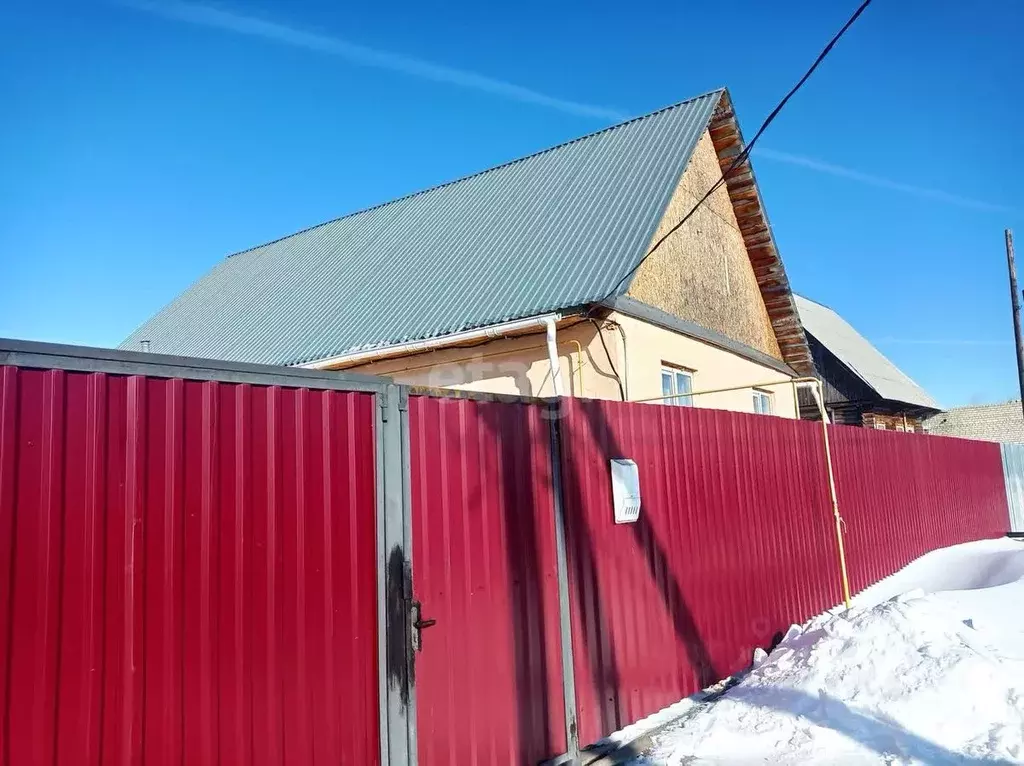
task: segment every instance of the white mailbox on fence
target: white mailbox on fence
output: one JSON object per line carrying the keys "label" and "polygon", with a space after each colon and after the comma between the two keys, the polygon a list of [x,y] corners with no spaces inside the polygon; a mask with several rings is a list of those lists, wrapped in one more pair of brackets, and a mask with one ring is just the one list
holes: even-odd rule
{"label": "white mailbox on fence", "polygon": [[620,458],[610,460],[614,513],[614,520],[616,524],[631,523],[638,521],[641,504],[639,477],[636,463],[632,459]]}

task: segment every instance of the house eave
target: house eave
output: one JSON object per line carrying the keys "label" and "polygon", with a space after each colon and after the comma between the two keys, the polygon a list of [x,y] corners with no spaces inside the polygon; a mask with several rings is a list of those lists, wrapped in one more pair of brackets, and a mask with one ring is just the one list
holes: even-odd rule
{"label": "house eave", "polygon": [[347,352],[318,360],[295,365],[300,368],[322,370],[342,370],[382,361],[415,356],[430,352],[475,345],[485,342],[544,332],[544,324],[551,318],[559,329],[575,322],[578,309],[570,309],[479,327],[445,335]]}
{"label": "house eave", "polygon": [[[774,239],[750,160],[749,155],[726,175],[725,183],[764,304],[784,361],[800,375],[814,375],[813,360],[798,312],[785,268]],[[744,149],[744,143],[729,93],[724,91],[709,126],[710,136],[724,174]]]}
{"label": "house eave", "polygon": [[791,377],[801,377],[800,373],[794,370],[791,366],[760,351],[730,338],[718,332],[681,318],[628,296],[621,296],[599,304],[605,308],[686,336],[728,352]]}

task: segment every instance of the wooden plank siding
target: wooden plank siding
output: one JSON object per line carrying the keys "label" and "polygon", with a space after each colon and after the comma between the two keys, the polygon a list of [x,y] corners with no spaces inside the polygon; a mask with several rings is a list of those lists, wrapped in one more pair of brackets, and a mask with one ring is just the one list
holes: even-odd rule
{"label": "wooden plank siding", "polygon": [[[837,424],[918,432],[922,432],[923,408],[884,399],[811,334],[807,333],[807,338],[817,376],[821,379],[824,403],[831,421]],[[799,396],[800,414],[801,419],[818,420],[819,416],[817,406],[809,392],[801,391]]]}
{"label": "wooden plank siding", "polygon": [[[792,294],[787,274],[775,243],[749,158],[745,158],[726,177],[726,186],[758,285],[781,351],[783,360],[801,375],[813,375],[814,369],[811,354]],[[729,94],[724,92],[710,124],[710,132],[723,174],[744,150],[744,144]]]}

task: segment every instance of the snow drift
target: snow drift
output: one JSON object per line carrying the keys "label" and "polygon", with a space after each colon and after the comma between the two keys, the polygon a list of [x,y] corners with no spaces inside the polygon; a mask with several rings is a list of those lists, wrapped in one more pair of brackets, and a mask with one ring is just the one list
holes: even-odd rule
{"label": "snow drift", "polygon": [[1018,763],[1024,759],[1024,552],[1024,545],[1007,539],[960,545],[929,554],[859,595],[851,611],[827,613],[790,630],[779,646],[737,685],[715,702],[695,705],[681,719],[653,736],[654,746],[642,763],[673,764],[793,764],[813,762],[929,764],[944,763]]}

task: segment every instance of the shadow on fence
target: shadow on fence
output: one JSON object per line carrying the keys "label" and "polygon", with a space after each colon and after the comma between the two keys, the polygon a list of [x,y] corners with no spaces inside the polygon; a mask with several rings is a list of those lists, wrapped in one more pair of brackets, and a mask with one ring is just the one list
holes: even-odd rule
{"label": "shadow on fence", "polygon": [[[471,555],[481,557],[473,580],[458,583],[468,597],[487,598],[474,579],[490,569],[487,561],[500,561],[492,580],[502,612],[480,625],[480,639],[468,622],[462,646],[495,635],[502,645],[477,652],[501,672],[501,714],[489,717],[486,729],[460,740],[463,746],[516,754],[510,761],[527,763],[556,754],[573,733],[562,728],[558,654],[562,624],[553,605],[558,597],[552,557],[554,528],[552,492],[559,492],[563,506],[579,740],[585,745],[747,665],[753,647],[778,642],[778,626],[801,620],[834,603],[833,566],[821,503],[821,475],[804,461],[786,462],[793,446],[817,451],[819,442],[786,421],[726,413],[719,416],[656,412],[662,408],[593,401],[496,401],[490,398],[459,406],[457,418],[423,422],[420,428],[444,427],[443,438],[463,446],[446,457],[463,490],[452,493],[475,531],[462,539]],[[895,498],[900,495],[899,473],[906,466],[878,446],[890,446],[881,436],[846,432],[846,455],[840,458],[840,481],[865,474],[855,456],[871,459],[872,482],[845,489],[865,496],[848,515],[864,539],[859,551],[873,551],[879,567],[890,573],[907,546],[886,535],[885,515],[875,511],[880,485]],[[631,453],[653,478],[653,502],[635,523],[613,527],[607,473],[608,461]],[[923,509],[963,520],[955,535],[966,539],[984,532],[985,525],[966,512],[989,501],[987,464],[998,467],[990,452],[970,444],[951,450],[974,462],[955,483],[965,497],[953,506],[921,501]],[[664,421],[684,430],[707,427],[708,439],[687,437],[674,445],[693,468],[673,474],[675,454],[645,427]],[[551,486],[550,438],[559,435],[561,488]],[[745,537],[732,535],[732,518],[758,521]],[[717,439],[725,453],[691,454]],[[758,484],[763,471],[780,472],[772,482]],[[482,497],[462,498],[466,487],[479,487]],[[675,516],[696,517],[681,527]],[[758,439],[769,446],[750,452]],[[914,446],[900,442],[901,456]],[[734,492],[728,482],[747,482]],[[459,712],[459,700],[445,703]]]}
{"label": "shadow on fence", "polygon": [[529,418],[521,417],[519,406],[501,405],[480,407],[485,426],[493,433],[498,446],[506,559],[512,586],[508,601],[512,631],[516,696],[516,734],[520,756],[534,761],[550,755],[553,747],[547,689],[548,671],[546,647],[549,640],[557,637],[557,630],[550,636],[545,614],[540,567],[542,543],[537,530],[537,513],[547,516],[546,509],[538,507],[531,445],[536,437],[529,432]]}
{"label": "shadow on fence", "polygon": [[[588,522],[580,501],[583,486],[582,473],[584,467],[578,464],[572,451],[562,449],[566,497],[567,543],[575,588],[574,597],[581,611],[586,608],[597,629],[597,646],[575,647],[586,652],[592,685],[600,698],[600,731],[608,733],[630,723],[622,718],[621,697],[623,693],[612,628],[603,617],[605,601],[594,561],[594,546]],[[637,521],[628,525],[637,546],[643,553],[651,581],[655,584],[679,641],[686,651],[688,660],[701,688],[717,680],[719,675],[707,646],[700,633],[682,586],[673,574],[667,554],[646,516],[642,513]],[[601,408],[583,406],[578,411],[584,412],[589,438],[600,445],[603,464],[626,453],[618,442]],[[564,426],[567,421],[565,409],[555,410],[564,446],[573,437]],[[587,592],[594,594],[591,603],[586,602]]]}

